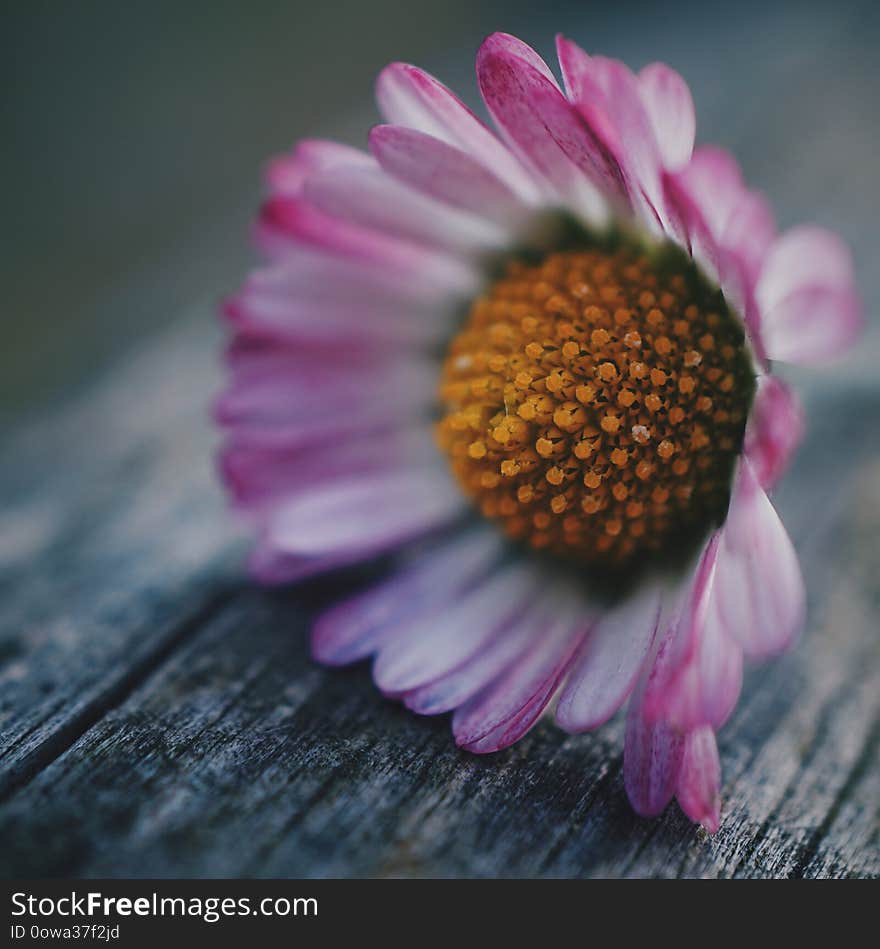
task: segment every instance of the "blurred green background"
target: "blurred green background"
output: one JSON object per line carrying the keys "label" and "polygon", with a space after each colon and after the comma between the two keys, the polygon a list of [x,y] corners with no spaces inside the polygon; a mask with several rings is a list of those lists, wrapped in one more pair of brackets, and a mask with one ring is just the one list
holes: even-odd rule
{"label": "blurred green background", "polygon": [[[876,4],[851,0],[835,3],[615,3],[503,0],[328,2],[117,2],[113,1],[5,3],[0,15],[3,139],[0,169],[3,192],[0,423],[63,397],[105,367],[121,347],[233,289],[251,258],[248,229],[260,195],[259,173],[267,157],[306,135],[333,135],[361,145],[377,115],[372,99],[372,80],[386,62],[400,58],[423,64],[474,102],[473,56],[482,37],[496,28],[515,32],[551,57],[553,34],[563,30],[588,49],[622,57],[633,67],[661,58],[681,71],[695,92],[699,141],[717,141],[737,150],[750,180],[770,193],[783,225],[806,218],[840,229],[854,246],[861,275],[873,273],[876,224],[880,23]],[[876,281],[867,283],[869,308],[876,304]]]}

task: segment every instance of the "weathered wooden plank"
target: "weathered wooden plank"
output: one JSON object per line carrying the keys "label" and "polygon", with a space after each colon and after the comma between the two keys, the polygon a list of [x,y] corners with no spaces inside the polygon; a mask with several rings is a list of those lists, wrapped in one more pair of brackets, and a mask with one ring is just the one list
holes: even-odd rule
{"label": "weathered wooden plank", "polygon": [[[750,678],[742,707],[721,737],[728,806],[722,831],[711,840],[672,808],[659,822],[641,821],[631,814],[621,786],[619,720],[595,736],[566,737],[545,723],[513,749],[484,760],[454,750],[446,721],[418,719],[376,695],[365,670],[321,671],[309,661],[305,641],[307,606],[300,596],[238,591],[148,678],[0,809],[6,861],[23,873],[185,875],[700,875],[704,876],[877,875],[880,867],[876,838],[877,727],[880,720],[880,657],[872,615],[880,563],[873,539],[880,522],[876,475],[880,468],[878,432],[850,453],[858,422],[835,423],[853,393],[843,392],[820,415],[781,503],[801,544],[811,593],[811,625],[797,652]],[[880,409],[880,393],[860,393],[866,412]],[[823,482],[838,489],[813,517]]]}
{"label": "weathered wooden plank", "polygon": [[164,656],[191,621],[212,603],[229,578],[235,536],[212,471],[212,435],[205,416],[210,392],[219,382],[216,360],[217,338],[205,316],[155,341],[134,358],[123,362],[99,385],[64,410],[20,431],[5,447],[0,486],[6,505],[0,516],[0,790],[16,785],[68,744],[111,702]]}

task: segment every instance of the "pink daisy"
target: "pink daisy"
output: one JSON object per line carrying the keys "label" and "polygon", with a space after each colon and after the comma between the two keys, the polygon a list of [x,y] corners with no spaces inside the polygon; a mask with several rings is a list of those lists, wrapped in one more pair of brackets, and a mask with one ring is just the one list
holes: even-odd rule
{"label": "pink daisy", "polygon": [[804,588],[795,551],[766,493],[786,467],[803,429],[797,401],[770,363],[819,361],[849,347],[862,322],[849,253],[836,235],[805,226],[778,235],[766,200],[745,186],[735,159],[717,147],[693,148],[696,118],[683,78],[662,63],[637,72],[558,39],[562,85],[535,51],[509,35],[493,34],[477,53],[477,78],[494,132],[438,81],[413,66],[393,63],[379,77],[376,96],[386,123],[371,130],[368,153],[326,141],[306,141],[272,164],[257,233],[269,260],[224,308],[235,334],[229,353],[229,384],[217,407],[226,435],[222,471],[235,502],[259,531],[252,571],[266,583],[289,582],[393,552],[394,571],[380,583],[323,613],[313,629],[313,653],[321,663],[342,664],[371,657],[378,688],[421,715],[451,712],[456,744],[481,754],[515,743],[547,710],[570,733],[598,728],[628,702],[623,775],[635,811],[654,816],[675,796],[687,814],[713,832],[720,820],[720,769],[715,734],[737,704],[744,660],[761,661],[790,647],[804,619]]}

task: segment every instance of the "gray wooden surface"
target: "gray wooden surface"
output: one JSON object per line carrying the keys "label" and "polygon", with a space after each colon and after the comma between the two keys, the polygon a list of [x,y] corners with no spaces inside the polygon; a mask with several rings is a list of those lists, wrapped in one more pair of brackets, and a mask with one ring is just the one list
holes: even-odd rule
{"label": "gray wooden surface", "polygon": [[[218,336],[209,307],[197,307],[146,341],[139,342],[59,403],[29,417],[3,438],[0,479],[0,873],[6,875],[159,876],[545,875],[550,876],[880,876],[880,647],[877,617],[880,595],[880,336],[874,323],[859,352],[835,369],[791,375],[808,402],[809,435],[776,499],[802,557],[810,599],[809,626],[793,654],[749,674],[740,708],[720,736],[725,802],[723,828],[711,839],[673,808],[657,821],[638,820],[628,807],[621,778],[622,723],[615,721],[597,734],[570,737],[543,723],[511,750],[481,759],[454,749],[447,719],[419,719],[377,695],[365,666],[338,672],[317,667],[308,658],[306,631],[314,606],[339,594],[342,580],[274,594],[254,588],[240,572],[244,542],[227,515],[213,472],[214,436],[205,409],[219,385]],[[707,134],[736,147],[749,173],[776,198],[784,224],[812,215],[851,239],[870,312],[880,300],[877,221],[876,21],[858,4],[832,31],[819,16],[810,28],[779,18],[750,45],[753,66],[729,101],[708,53],[689,64]]]}

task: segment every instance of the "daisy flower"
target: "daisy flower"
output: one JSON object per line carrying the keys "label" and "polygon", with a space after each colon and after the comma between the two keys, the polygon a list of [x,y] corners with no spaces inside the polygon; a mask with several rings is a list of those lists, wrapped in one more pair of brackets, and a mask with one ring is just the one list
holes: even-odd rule
{"label": "daisy flower", "polygon": [[625,788],[637,813],[655,816],[675,796],[686,814],[714,832],[720,821],[720,767],[715,735],[737,703],[745,660],[762,661],[787,649],[803,624],[804,588],[795,552],[767,493],[787,466],[803,426],[793,392],[770,371],[775,360],[806,364],[835,355],[852,343],[861,322],[849,251],[835,235],[811,226],[778,234],[766,200],[746,186],[734,158],[718,147],[694,148],[695,116],[689,89],[679,74],[659,62],[634,73],[620,62],[588,54],[563,37],[557,41],[562,83],[530,46],[499,32],[482,43],[475,70],[493,131],[437,80],[414,66],[393,63],[378,76],[377,100],[385,122],[369,134],[369,152],[311,139],[271,164],[257,234],[268,261],[223,308],[234,334],[228,354],[229,381],[216,409],[226,437],[221,466],[231,496],[257,527],[252,572],[264,583],[290,582],[391,553],[392,571],[379,584],[323,612],[313,628],[312,649],[317,660],[334,666],[370,657],[380,690],[420,714],[451,713],[455,742],[465,750],[487,754],[515,743],[547,711],[569,733],[598,728],[628,702],[624,758]]}

